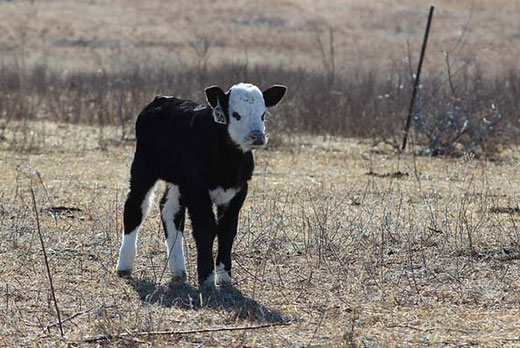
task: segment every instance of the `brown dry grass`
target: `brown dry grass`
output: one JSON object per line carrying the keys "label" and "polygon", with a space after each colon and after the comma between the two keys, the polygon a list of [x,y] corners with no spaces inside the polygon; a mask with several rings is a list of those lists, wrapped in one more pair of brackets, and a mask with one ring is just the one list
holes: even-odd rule
{"label": "brown dry grass", "polygon": [[[117,131],[106,127],[102,136],[96,128],[40,122],[26,124],[25,133],[34,135],[29,147],[21,138],[14,140],[9,129],[0,151],[2,167],[0,178],[0,265],[1,275],[0,328],[2,346],[78,346],[87,337],[119,333],[283,323],[290,325],[258,330],[114,339],[104,343],[109,346],[173,345],[184,346],[342,346],[377,347],[400,346],[475,346],[489,347],[520,345],[520,216],[514,209],[514,193],[520,192],[518,151],[505,150],[498,161],[490,162],[468,158],[457,160],[396,155],[384,147],[375,148],[364,141],[301,137],[286,138],[275,147],[257,153],[257,168],[248,198],[241,214],[239,233],[233,254],[235,289],[200,292],[195,286],[195,248],[187,226],[188,282],[183,286],[171,285],[165,268],[166,256],[156,205],[142,228],[137,266],[131,281],[117,278],[115,271],[121,228],[121,216],[133,143],[119,143]],[[36,231],[35,218],[28,188],[35,189],[62,319],[78,315],[64,324],[66,337],[60,339],[56,321]],[[50,213],[51,206],[78,207],[79,211]],[[45,190],[34,173],[42,174]]]}
{"label": "brown dry grass", "polygon": [[[406,40],[410,41],[414,53],[419,51],[430,1],[403,0],[363,1],[294,0],[258,2],[248,1],[204,1],[180,0],[176,2],[123,0],[107,1],[4,1],[0,2],[0,32],[4,33],[0,39],[0,57],[7,61],[22,54],[27,64],[44,62],[60,69],[92,69],[117,67],[144,61],[159,64],[193,61],[194,51],[191,46],[202,38],[212,39],[211,63],[248,60],[251,64],[260,63],[290,68],[322,69],[322,62],[316,38],[325,39],[328,27],[335,31],[336,59],[339,70],[351,71],[364,67],[379,68],[403,61],[406,56]],[[444,52],[451,51],[453,57],[461,66],[466,62],[478,62],[493,73],[519,67],[520,7],[516,0],[442,0],[435,2],[437,8],[425,67],[443,68]],[[463,43],[453,50],[463,31]]]}
{"label": "brown dry grass", "polygon": [[[288,325],[242,331],[118,338],[105,342],[107,346],[232,346],[460,347],[467,346],[498,347],[520,345],[520,219],[514,196],[520,192],[518,148],[498,148],[494,161],[469,157],[454,159],[400,156],[384,145],[374,146],[366,140],[300,136],[271,137],[275,146],[257,153],[257,168],[240,222],[240,230],[233,253],[235,289],[200,292],[195,286],[195,247],[187,226],[188,282],[182,286],[171,285],[165,267],[166,256],[156,205],[142,228],[137,268],[131,280],[122,280],[114,274],[121,231],[121,217],[134,143],[121,140],[121,131],[100,121],[98,127],[50,122],[63,119],[49,113],[53,95],[40,80],[37,103],[25,102],[39,65],[66,77],[73,69],[114,73],[165,66],[180,69],[207,58],[194,53],[201,39],[212,39],[209,64],[257,62],[296,74],[298,67],[321,73],[325,69],[317,38],[326,46],[329,26],[335,33],[335,55],[337,72],[357,77],[368,67],[385,72],[387,67],[400,69],[405,62],[407,38],[417,53],[429,2],[421,1],[250,1],[58,1],[0,1],[0,60],[3,66],[16,68],[13,81],[0,81],[8,87],[14,80],[21,84],[2,99],[0,154],[0,346],[87,346],[85,338],[108,334],[286,323]],[[519,7],[517,0],[465,1],[439,0],[425,68],[435,78],[444,65],[443,53],[453,48],[472,12],[470,29],[452,55],[454,72],[478,62],[486,72],[502,76],[503,71],[518,69]],[[29,189],[34,188],[66,336],[60,338],[36,230]],[[133,112],[156,91],[136,82],[136,92],[123,107]],[[104,110],[107,97],[99,87],[80,96],[95,110]],[[172,93],[196,93],[198,86],[190,81],[190,87],[176,86]],[[68,103],[62,112],[72,121],[80,115]],[[296,112],[301,105],[289,101],[279,112]],[[507,95],[517,100],[513,82]],[[353,96],[373,95],[360,88]],[[52,207],[70,207],[78,210],[61,211]],[[291,128],[277,126],[277,133]]]}

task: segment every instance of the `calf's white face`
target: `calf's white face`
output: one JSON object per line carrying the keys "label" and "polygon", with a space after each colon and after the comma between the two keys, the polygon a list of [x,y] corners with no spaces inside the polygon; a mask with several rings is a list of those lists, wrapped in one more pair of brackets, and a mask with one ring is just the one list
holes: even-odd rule
{"label": "calf's white face", "polygon": [[229,135],[233,142],[239,146],[244,152],[248,151],[255,147],[259,147],[264,146],[267,142],[264,120],[267,108],[276,105],[283,97],[286,91],[286,86],[274,85],[263,92],[252,84],[241,83],[231,87],[226,94],[218,87],[208,87],[205,91],[208,102],[212,108],[215,122],[223,124],[227,124]]}
{"label": "calf's white face", "polygon": [[265,134],[265,127],[264,122],[266,109],[262,93],[256,86],[249,84],[239,84],[232,87],[230,90],[228,109],[229,120],[228,131],[231,139],[243,149],[247,150],[254,146],[264,146],[267,142],[267,138]]}

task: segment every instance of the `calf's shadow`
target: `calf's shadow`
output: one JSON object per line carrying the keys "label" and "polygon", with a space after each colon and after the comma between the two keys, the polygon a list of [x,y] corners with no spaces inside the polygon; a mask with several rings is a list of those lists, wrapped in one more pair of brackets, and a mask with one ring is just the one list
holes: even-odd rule
{"label": "calf's shadow", "polygon": [[246,295],[236,288],[232,286],[219,287],[213,288],[196,288],[187,283],[178,283],[172,282],[166,285],[157,284],[150,279],[136,279],[131,277],[126,279],[127,283],[132,286],[137,293],[144,304],[157,305],[165,307],[175,307],[190,310],[199,310],[204,308],[208,308],[221,311],[225,311],[231,314],[231,321],[238,319],[247,320],[252,322],[271,323],[284,323],[293,321],[293,318],[283,316],[281,312],[274,310],[268,308]]}

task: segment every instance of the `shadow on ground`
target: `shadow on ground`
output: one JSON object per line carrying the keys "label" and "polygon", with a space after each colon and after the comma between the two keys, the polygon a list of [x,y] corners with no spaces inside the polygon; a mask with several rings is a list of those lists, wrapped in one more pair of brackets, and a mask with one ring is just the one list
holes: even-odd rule
{"label": "shadow on ground", "polygon": [[165,307],[175,307],[190,310],[197,310],[205,308],[210,308],[216,310],[222,310],[228,312],[232,315],[231,320],[242,319],[256,322],[273,323],[281,323],[293,321],[293,318],[284,317],[279,311],[270,309],[259,303],[232,286],[220,287],[207,289],[205,288],[196,288],[186,283],[178,283],[172,282],[165,286],[157,284],[150,279],[141,279],[127,278],[127,283],[132,286],[139,295],[142,303],[158,305]]}

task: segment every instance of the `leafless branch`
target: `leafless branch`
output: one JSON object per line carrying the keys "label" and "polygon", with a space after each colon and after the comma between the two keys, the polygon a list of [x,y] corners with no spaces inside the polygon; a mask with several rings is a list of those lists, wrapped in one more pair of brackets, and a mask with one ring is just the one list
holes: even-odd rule
{"label": "leafless branch", "polygon": [[45,264],[50,286],[52,296],[55,307],[56,312],[61,336],[64,337],[64,333],[62,323],[58,306],[56,298],[55,291],[53,283],[52,276],[49,265],[46,251],[44,243],[39,220],[39,216],[38,212],[35,198],[34,191],[31,186],[30,189],[37,226],[37,229],[42,249]]}
{"label": "leafless branch", "polygon": [[226,327],[206,328],[186,330],[173,330],[159,331],[139,332],[129,333],[113,334],[103,335],[95,337],[87,338],[81,341],[83,343],[97,343],[103,341],[108,341],[114,339],[124,339],[134,337],[168,336],[173,335],[185,335],[190,334],[214,332],[231,331],[235,331],[254,330],[278,326],[283,326],[290,325],[290,323],[275,323],[271,324],[265,324],[253,326]]}
{"label": "leafless branch", "polygon": [[[76,313],[57,323],[51,324],[45,327],[44,330],[49,330],[50,328],[58,326],[60,323],[62,324],[66,322],[70,321],[78,317],[89,313],[96,309],[97,308],[92,307],[92,308],[87,309]],[[101,308],[109,308],[114,306],[104,306]]]}

